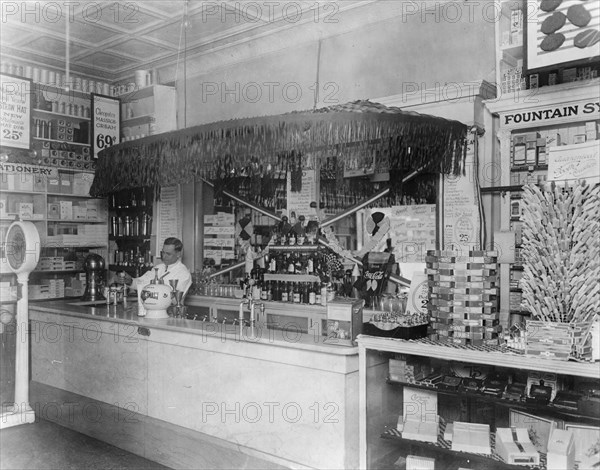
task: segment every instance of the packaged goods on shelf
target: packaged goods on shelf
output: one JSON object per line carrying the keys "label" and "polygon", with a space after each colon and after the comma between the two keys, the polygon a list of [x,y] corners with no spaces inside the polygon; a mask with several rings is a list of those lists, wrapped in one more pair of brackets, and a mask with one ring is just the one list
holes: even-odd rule
{"label": "packaged goods on shelf", "polygon": [[17,285],[13,285],[8,281],[0,281],[0,298],[4,301],[12,301],[17,300]]}
{"label": "packaged goods on shelf", "polygon": [[481,454],[491,454],[490,435],[490,428],[488,424],[484,424],[461,422],[454,421],[453,425],[452,442],[452,450],[466,452]]}
{"label": "packaged goods on shelf", "polygon": [[547,465],[547,470],[571,470],[575,468],[575,449],[576,445],[572,431],[564,429],[554,429],[551,434],[548,442]]}
{"label": "packaged goods on shelf", "polygon": [[435,459],[421,456],[409,455],[406,458],[406,470],[434,470],[435,466]]}
{"label": "packaged goods on shelf", "polygon": [[534,446],[529,438],[528,430],[524,428],[514,428],[497,428],[496,432],[495,451],[506,463],[514,465],[539,465],[539,453]]}

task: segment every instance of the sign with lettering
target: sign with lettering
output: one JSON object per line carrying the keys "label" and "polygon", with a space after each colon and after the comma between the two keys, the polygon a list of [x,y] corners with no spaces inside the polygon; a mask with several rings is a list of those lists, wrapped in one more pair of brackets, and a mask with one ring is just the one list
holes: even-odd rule
{"label": "sign with lettering", "polygon": [[32,119],[31,106],[32,80],[3,74],[0,74],[0,146],[27,149],[31,149],[31,123]]}
{"label": "sign with lettering", "polygon": [[503,115],[504,126],[508,126],[517,125],[525,123],[540,123],[559,120],[560,119],[578,117],[589,118],[590,120],[597,119],[600,114],[600,102],[596,101],[595,102],[583,101],[581,102],[558,106],[552,106],[536,109],[513,113]]}
{"label": "sign with lettering", "polygon": [[548,160],[548,181],[567,182],[572,186],[573,183],[581,179],[585,179],[588,184],[594,184],[600,182],[600,151],[596,140],[585,143],[552,147],[549,149]]}
{"label": "sign with lettering", "polygon": [[120,135],[120,99],[102,95],[92,94],[92,136],[93,158],[97,159],[100,151],[119,143]]}
{"label": "sign with lettering", "polygon": [[442,175],[442,206],[441,215],[443,222],[440,233],[442,237],[442,245],[446,250],[475,249],[479,246],[480,242],[481,219],[478,206],[478,196],[476,178],[477,171],[473,139],[469,138],[465,163],[465,170],[464,175]]}
{"label": "sign with lettering", "polygon": [[53,167],[47,167],[35,165],[16,163],[0,163],[0,174],[26,174],[39,175],[49,177],[53,177],[58,178],[58,169]]}

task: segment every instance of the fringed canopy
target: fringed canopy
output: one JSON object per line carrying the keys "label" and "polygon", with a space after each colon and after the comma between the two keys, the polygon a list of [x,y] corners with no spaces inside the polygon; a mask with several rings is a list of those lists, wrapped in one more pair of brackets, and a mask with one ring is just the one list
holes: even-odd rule
{"label": "fringed canopy", "polygon": [[356,147],[365,152],[382,151],[389,155],[390,171],[425,168],[428,172],[460,174],[463,166],[467,126],[459,122],[402,110],[367,101],[358,101],[341,105],[303,112],[217,122],[152,136],[116,145],[100,152],[95,177],[90,193],[98,198],[120,190],[138,187],[151,187],[157,192],[161,186],[188,183],[201,178],[211,180],[222,177],[223,173],[243,168],[251,162],[259,162],[264,167],[281,163],[282,155],[311,153],[325,159],[335,150],[337,155],[343,155],[343,149],[348,146]]}

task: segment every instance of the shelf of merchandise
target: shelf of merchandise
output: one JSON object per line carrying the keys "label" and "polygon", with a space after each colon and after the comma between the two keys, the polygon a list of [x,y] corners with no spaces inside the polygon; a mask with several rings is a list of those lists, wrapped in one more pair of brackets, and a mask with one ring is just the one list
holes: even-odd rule
{"label": "shelf of merchandise", "polygon": [[121,123],[121,142],[175,130],[177,126],[176,113],[176,88],[163,85],[152,85],[119,95],[121,102],[121,115],[123,119]]}
{"label": "shelf of merchandise", "polygon": [[[479,393],[446,390],[442,391],[432,387],[422,387],[417,384],[394,382],[390,384],[388,376],[388,358],[394,354],[415,356],[429,359],[433,358],[443,363],[460,363],[520,371],[534,371],[550,373],[586,380],[596,381],[600,379],[600,370],[597,364],[558,360],[531,356],[503,347],[474,347],[449,345],[425,339],[419,340],[402,340],[362,335],[357,338],[359,353],[359,465],[361,469],[379,468],[383,460],[392,453],[388,447],[378,444],[378,439],[382,437],[396,441],[405,450],[427,456],[440,456],[455,459],[474,459],[490,468],[509,469],[514,467],[503,462],[497,455],[488,456],[451,451],[449,442],[443,439],[444,418],[439,417],[442,424],[437,444],[402,439],[401,433],[396,430],[396,419],[402,408],[399,389],[405,386],[436,391],[440,394],[452,397],[479,399],[504,408],[526,408],[528,412],[546,411],[550,414],[577,422],[598,424],[599,419],[557,409],[553,406],[509,401],[498,397],[487,397]],[[492,433],[492,450],[494,442]],[[545,459],[542,453],[542,464]]]}
{"label": "shelf of merchandise", "polygon": [[[36,135],[36,127],[32,129],[32,143],[40,158],[45,158],[41,150],[48,152],[48,158],[51,150],[66,150],[74,152],[79,159],[56,157],[56,160],[64,160],[73,166],[55,166],[45,161],[40,165],[58,170],[58,176],[35,176],[33,183],[23,184],[25,174],[16,173],[14,178],[22,180],[10,185],[3,183],[0,196],[6,204],[7,213],[0,215],[0,227],[2,234],[17,217],[19,207],[17,203],[32,202],[34,217],[22,219],[34,222],[40,233],[42,256],[77,256],[82,259],[89,252],[107,253],[108,241],[101,243],[58,243],[48,239],[49,233],[56,234],[55,229],[60,226],[71,227],[82,225],[98,225],[106,224],[105,202],[81,193],[70,184],[65,192],[56,192],[57,188],[63,189],[60,182],[51,188],[50,180],[59,180],[63,177],[74,178],[68,175],[93,175],[93,166],[86,149],[90,149],[88,130],[91,119],[85,116],[86,111],[90,111],[91,103],[91,94],[76,90],[67,90],[58,86],[34,82],[32,93],[32,123],[38,119],[47,122],[51,121],[56,124],[61,120],[71,124],[64,125],[77,131],[77,123],[82,123],[80,141],[60,140]],[[91,219],[85,218],[62,218],[48,217],[48,204],[70,201],[77,206],[91,200],[96,200],[99,217]],[[59,270],[34,270],[31,274],[30,286],[42,277],[53,279],[66,279],[84,272],[78,268]],[[61,105],[68,107],[70,104],[78,109],[77,115],[50,110]],[[73,167],[80,162],[90,167]],[[11,273],[2,272],[3,280]],[[19,186],[31,186],[27,189],[23,189]],[[84,110],[83,116],[79,110]],[[47,147],[41,144],[49,143]],[[7,208],[9,200],[11,207]]]}

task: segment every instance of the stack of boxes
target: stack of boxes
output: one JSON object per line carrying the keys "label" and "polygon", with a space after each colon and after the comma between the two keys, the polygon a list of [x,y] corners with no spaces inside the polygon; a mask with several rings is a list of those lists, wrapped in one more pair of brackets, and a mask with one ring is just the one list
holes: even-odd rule
{"label": "stack of boxes", "polygon": [[90,148],[88,147],[69,143],[44,141],[34,141],[34,148],[41,157],[42,165],[80,170],[95,170],[95,163],[91,161]]}
{"label": "stack of boxes", "polygon": [[65,297],[65,279],[50,279],[44,278],[39,280],[40,284],[29,284],[28,291],[29,299],[33,300],[59,298]]}
{"label": "stack of boxes", "polygon": [[458,251],[449,251],[429,250],[426,257],[427,270],[430,299],[428,306],[431,318],[432,335],[433,339],[454,344],[479,346],[486,345],[497,345],[501,328],[499,324],[497,278],[498,274],[497,251],[471,251],[465,255]]}
{"label": "stack of boxes", "polygon": [[75,276],[67,277],[65,284],[65,296],[70,297],[79,297],[83,296],[85,290],[86,284],[86,273],[79,273]]}
{"label": "stack of boxes", "polygon": [[389,359],[389,372],[388,377],[390,381],[405,383],[414,383],[421,380],[430,373],[430,365],[420,357],[412,356],[398,355],[398,357]]}
{"label": "stack of boxes", "polygon": [[56,257],[44,257],[40,258],[39,262],[35,270],[42,271],[54,271],[73,270],[77,269],[77,261],[69,261],[65,260],[61,255]]}
{"label": "stack of boxes", "polygon": [[108,237],[108,224],[78,224],[76,225],[66,226],[57,228],[58,232],[48,236],[46,239],[47,244],[54,244],[58,246],[100,246],[105,244]]}

